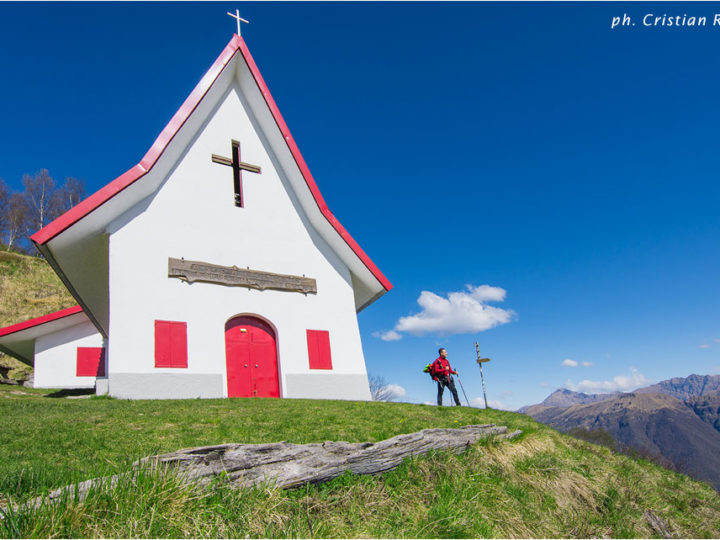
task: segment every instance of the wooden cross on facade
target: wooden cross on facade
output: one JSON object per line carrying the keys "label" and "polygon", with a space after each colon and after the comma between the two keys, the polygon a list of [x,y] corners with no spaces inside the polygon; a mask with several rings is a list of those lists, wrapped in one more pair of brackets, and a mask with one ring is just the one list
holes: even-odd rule
{"label": "wooden cross on facade", "polygon": [[235,207],[243,207],[242,180],[242,170],[259,174],[261,173],[261,167],[242,162],[240,159],[240,143],[235,140],[231,140],[232,150],[232,159],[212,154],[212,162],[232,167],[233,171],[234,187],[235,198],[234,196]]}

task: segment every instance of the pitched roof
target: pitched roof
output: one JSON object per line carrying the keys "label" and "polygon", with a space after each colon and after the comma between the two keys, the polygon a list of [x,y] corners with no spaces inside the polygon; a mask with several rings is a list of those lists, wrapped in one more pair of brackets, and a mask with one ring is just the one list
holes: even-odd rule
{"label": "pitched roof", "polygon": [[[65,309],[3,328],[0,328],[0,350],[24,362],[32,365],[34,352],[34,342],[36,338],[47,333],[56,331],[79,323],[87,318],[83,313],[81,306],[74,306]],[[80,313],[81,317],[72,317]]]}
{"label": "pitched roof", "polygon": [[[198,106],[224,69],[238,53],[242,56],[292,156],[319,210],[327,221],[377,281],[382,289],[359,307],[358,311],[392,288],[392,284],[388,280],[332,213],[327,206],[308,167],[283,118],[243,39],[235,34],[220,55],[164,129],[139,163],[34,234],[31,238],[36,245],[46,256],[70,290],[74,293],[74,288],[67,281],[57,263],[53,264],[52,251],[47,248],[48,243],[77,224],[149,173],[175,136]],[[82,299],[78,298],[79,303],[83,304]]]}
{"label": "pitched roof", "polygon": [[44,324],[78,313],[82,312],[82,308],[79,306],[74,306],[69,308],[68,308],[19,323],[6,327],[0,329],[0,337],[18,332]]}

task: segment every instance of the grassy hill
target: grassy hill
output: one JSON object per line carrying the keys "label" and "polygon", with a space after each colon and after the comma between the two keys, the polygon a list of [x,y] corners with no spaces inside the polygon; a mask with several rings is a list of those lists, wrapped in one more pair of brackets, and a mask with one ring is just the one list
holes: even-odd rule
{"label": "grassy hill", "polygon": [[123,471],[137,457],[194,446],[227,442],[320,442],[325,440],[374,441],[431,427],[448,427],[492,422],[525,432],[518,439],[479,443],[460,456],[442,452],[406,461],[399,469],[373,477],[346,475],[326,484],[282,491],[271,487],[238,490],[220,479],[208,488],[186,486],[172,474],[144,471],[122,482],[113,490],[97,490],[83,504],[70,499],[38,511],[13,513],[0,522],[0,536],[39,537],[465,537],[662,537],[663,531],[681,537],[720,537],[720,496],[708,486],[645,461],[633,459],[557,432],[521,414],[502,411],[395,403],[252,399],[155,401],[128,401],[105,398],[73,399],[52,397],[53,392],[6,386],[0,388],[0,415],[8,421],[0,432],[0,498],[17,502],[73,481]]}
{"label": "grassy hill", "polygon": [[[399,469],[373,477],[346,475],[326,484],[281,491],[270,486],[240,490],[220,479],[207,488],[186,485],[171,473],[143,471],[125,478],[113,490],[96,490],[83,503],[70,499],[37,510],[11,511],[0,522],[0,537],[496,537],[696,537],[720,537],[720,496],[708,486],[643,460],[637,460],[565,435],[520,414],[501,411],[394,403],[247,399],[155,401],[128,401],[0,384],[0,506],[22,502],[62,486],[87,479],[128,471],[132,462],[140,457],[189,447],[227,442],[321,442],[325,440],[376,441],[426,428],[494,423],[525,432],[517,440],[480,442],[460,456],[442,452],[406,461]],[[46,262],[38,258],[0,251],[0,327],[72,306],[75,302]],[[0,364],[9,365],[17,377],[23,365],[0,354]]]}
{"label": "grassy hill", "polygon": [[[44,259],[5,251],[3,248],[0,252],[0,328],[59,310],[77,304],[55,273]],[[0,366],[10,369],[9,377],[22,378],[22,372],[32,371],[28,367],[12,358],[0,353]]]}

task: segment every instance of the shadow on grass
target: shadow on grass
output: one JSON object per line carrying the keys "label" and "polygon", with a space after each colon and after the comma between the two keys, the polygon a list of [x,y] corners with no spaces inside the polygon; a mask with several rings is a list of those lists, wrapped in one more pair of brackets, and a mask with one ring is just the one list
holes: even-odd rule
{"label": "shadow on grass", "polygon": [[65,389],[59,390],[45,395],[42,397],[58,398],[73,397],[90,396],[95,395],[95,388],[86,388],[84,389]]}

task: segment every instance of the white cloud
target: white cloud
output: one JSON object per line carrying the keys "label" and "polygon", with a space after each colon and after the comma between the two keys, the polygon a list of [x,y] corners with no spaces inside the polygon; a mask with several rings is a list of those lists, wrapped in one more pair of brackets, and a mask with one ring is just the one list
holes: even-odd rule
{"label": "white cloud", "polygon": [[484,397],[477,397],[470,400],[470,404],[472,407],[483,408],[485,407]]}
{"label": "white cloud", "polygon": [[[493,409],[506,410],[511,410],[500,400],[488,399],[488,406]],[[483,397],[477,397],[470,400],[471,407],[481,408],[485,408],[485,402]]]}
{"label": "white cloud", "polygon": [[542,382],[538,385],[540,385],[540,387],[544,388],[548,388],[550,386],[549,383],[545,382]]}
{"label": "white cloud", "polygon": [[584,367],[590,367],[594,365],[594,363],[592,362],[587,361],[583,361],[580,363],[574,360],[567,358],[560,364],[567,367],[578,367],[576,366],[581,365]]}
{"label": "white cloud", "polygon": [[424,401],[426,402],[423,402],[424,405],[436,406],[436,402]]}
{"label": "white cloud", "polygon": [[506,410],[510,410],[502,401],[498,400],[494,400],[490,399],[488,402],[489,407],[494,408],[492,409]]}
{"label": "white cloud", "polygon": [[704,344],[699,345],[699,348],[703,349],[707,349],[711,347],[711,344],[706,343]]}
{"label": "white cloud", "polygon": [[449,293],[446,298],[429,291],[422,291],[417,301],[422,309],[421,313],[400,317],[393,330],[384,333],[379,337],[386,336],[396,340],[400,336],[399,331],[419,336],[429,333],[451,334],[474,333],[484,331],[499,325],[510,322],[516,315],[514,311],[487,305],[486,302],[499,302],[505,299],[506,291],[502,288],[483,285],[475,287],[467,285],[467,291],[453,292]]}
{"label": "white cloud", "polygon": [[621,391],[628,391],[651,383],[652,382],[635,368],[631,366],[629,375],[617,375],[610,381],[593,381],[586,379],[575,384],[570,380],[566,381],[565,387],[573,391],[579,392],[598,393]]}
{"label": "white cloud", "polygon": [[406,396],[406,390],[402,386],[395,384],[390,384],[382,388],[385,391],[393,397],[390,399],[395,399]]}
{"label": "white cloud", "polygon": [[[510,410],[501,400],[488,399],[488,406],[493,409]],[[477,408],[485,408],[485,402],[483,397],[476,397],[470,400],[470,406]]]}
{"label": "white cloud", "polygon": [[720,343],[720,338],[717,338],[713,340],[717,343]]}
{"label": "white cloud", "polygon": [[379,338],[384,341],[397,341],[402,339],[402,335],[397,332],[393,330],[382,332],[373,332],[372,336]]}

